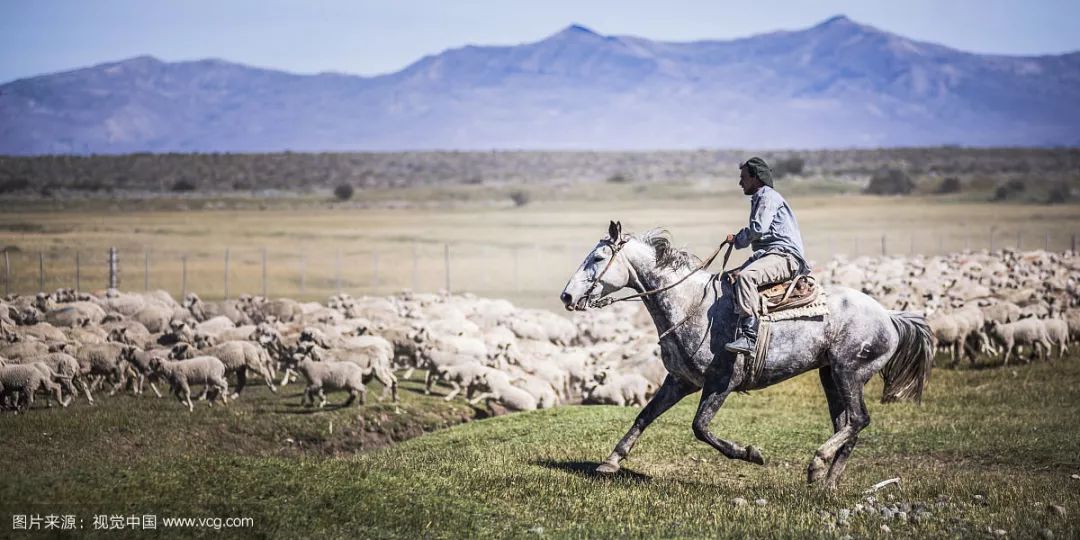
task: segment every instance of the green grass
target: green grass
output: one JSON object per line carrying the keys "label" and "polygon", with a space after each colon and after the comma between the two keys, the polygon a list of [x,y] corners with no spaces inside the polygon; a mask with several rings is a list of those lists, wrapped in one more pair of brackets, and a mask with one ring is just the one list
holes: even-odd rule
{"label": "green grass", "polygon": [[[626,429],[638,411],[631,408],[575,406],[468,422],[382,449],[359,452],[357,441],[368,429],[408,435],[457,423],[473,414],[469,406],[418,395],[411,382],[400,407],[373,403],[360,408],[313,412],[298,408],[295,387],[281,400],[260,389],[227,408],[201,406],[189,415],[175,401],[133,397],[101,398],[101,406],[0,415],[5,452],[0,511],[7,513],[75,513],[87,519],[101,513],[253,517],[255,527],[235,533],[292,537],[530,537],[538,535],[561,537],[811,537],[828,536],[883,537],[881,517],[854,514],[848,527],[837,529],[820,514],[862,502],[861,490],[881,480],[900,475],[903,489],[885,488],[877,497],[930,504],[931,518],[917,523],[887,522],[896,537],[987,537],[987,527],[1006,530],[1011,537],[1032,537],[1049,528],[1057,538],[1076,537],[1080,528],[1080,481],[1069,477],[1080,472],[1080,403],[1075,388],[1080,376],[1080,357],[1054,363],[974,370],[936,370],[924,404],[879,405],[880,381],[867,387],[872,423],[862,435],[839,491],[830,494],[804,486],[805,465],[814,449],[830,434],[825,405],[815,375],[806,375],[764,391],[730,397],[712,427],[720,436],[764,449],[766,467],[727,460],[693,437],[690,429],[696,394],[658,420],[645,434],[617,477],[597,477],[591,472]],[[732,506],[733,497],[768,500],[767,506]],[[1064,518],[1047,510],[1051,503],[1066,507]],[[158,532],[187,535],[210,531],[176,530]]]}

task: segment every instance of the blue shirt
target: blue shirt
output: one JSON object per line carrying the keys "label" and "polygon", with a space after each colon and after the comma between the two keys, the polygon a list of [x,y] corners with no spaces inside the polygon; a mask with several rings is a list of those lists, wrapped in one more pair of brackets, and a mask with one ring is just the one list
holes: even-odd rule
{"label": "blue shirt", "polygon": [[749,226],[738,232],[735,237],[735,248],[742,249],[752,245],[754,252],[750,259],[755,260],[769,253],[784,253],[794,256],[800,265],[800,274],[809,273],[810,268],[806,260],[800,231],[795,217],[786,201],[779,193],[769,186],[762,186],[751,198],[751,210]]}

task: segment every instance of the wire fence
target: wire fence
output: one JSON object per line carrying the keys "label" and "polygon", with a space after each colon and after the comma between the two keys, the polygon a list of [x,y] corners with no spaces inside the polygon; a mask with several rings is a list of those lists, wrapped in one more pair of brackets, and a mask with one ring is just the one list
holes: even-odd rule
{"label": "wire fence", "polygon": [[[357,249],[353,246],[309,252],[302,246],[230,247],[220,251],[173,250],[150,247],[91,248],[74,250],[61,248],[35,252],[6,248],[1,262],[4,294],[31,294],[63,288],[92,291],[112,287],[134,291],[163,289],[178,297],[193,291],[205,299],[226,299],[246,294],[314,300],[342,292],[354,295],[384,295],[407,289],[420,292],[453,291],[496,297],[513,297],[525,294],[551,294],[562,289],[568,276],[575,270],[593,244],[584,242],[572,245],[499,245],[468,243],[440,244],[403,243],[376,249]],[[994,229],[983,234],[887,233],[820,234],[803,237],[809,258],[819,265],[837,256],[932,255],[979,249],[1004,249],[1061,251],[1077,249],[1077,234],[1060,231],[1004,231]],[[683,246],[702,256],[716,248],[713,244]],[[749,250],[732,258],[731,267],[739,263]]]}

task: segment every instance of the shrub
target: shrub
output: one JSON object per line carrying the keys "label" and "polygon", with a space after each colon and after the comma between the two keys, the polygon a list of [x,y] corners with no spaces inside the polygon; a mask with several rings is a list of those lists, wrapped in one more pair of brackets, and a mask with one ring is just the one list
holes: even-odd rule
{"label": "shrub", "polygon": [[171,191],[176,192],[191,192],[196,190],[195,183],[187,179],[180,179],[175,181],[171,187]]}
{"label": "shrub", "polygon": [[510,193],[510,198],[516,207],[521,207],[526,205],[531,200],[531,196],[528,192],[521,190],[516,190]]}
{"label": "shrub", "polygon": [[775,178],[781,178],[788,175],[800,175],[803,173],[805,165],[805,160],[799,157],[791,157],[793,158],[780,159],[775,162],[772,168]]}
{"label": "shrub", "polygon": [[1070,191],[1067,185],[1063,183],[1057,183],[1051,187],[1048,193],[1046,204],[1059,204],[1068,202],[1070,198]]}
{"label": "shrub", "polygon": [[354,189],[352,185],[348,184],[342,184],[337,186],[334,190],[334,194],[337,199],[344,201],[351,199],[354,193]]}
{"label": "shrub", "polygon": [[1015,197],[1026,189],[1026,184],[1020,180],[1014,179],[1000,185],[996,188],[993,200],[998,201],[1015,198]]}
{"label": "shrub", "polygon": [[945,194],[956,193],[960,191],[961,187],[959,179],[955,177],[946,177],[939,186],[937,190],[937,194]]}
{"label": "shrub", "polygon": [[615,173],[607,178],[607,183],[613,183],[622,184],[631,182],[632,180],[630,176],[622,173]]}
{"label": "shrub", "polygon": [[883,169],[874,174],[864,193],[878,195],[900,195],[907,194],[913,191],[915,184],[907,173],[898,169]]}
{"label": "shrub", "polygon": [[8,193],[23,190],[29,188],[30,182],[25,178],[13,178],[0,182],[0,193]]}

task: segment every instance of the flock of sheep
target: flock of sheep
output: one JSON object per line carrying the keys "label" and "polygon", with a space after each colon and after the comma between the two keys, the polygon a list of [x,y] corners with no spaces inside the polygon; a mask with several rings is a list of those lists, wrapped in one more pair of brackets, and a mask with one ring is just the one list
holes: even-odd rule
{"label": "flock of sheep", "polygon": [[[179,304],[167,292],[125,293],[113,290],[91,295],[63,288],[51,294],[7,297],[0,304],[0,409],[26,411],[39,393],[65,407],[77,398],[93,404],[95,391],[143,393],[147,386],[160,398],[162,381],[189,410],[194,410],[193,397],[226,403],[241,396],[250,375],[275,390],[302,376],[306,382],[302,404],[325,406],[327,390],[347,391],[346,405],[365,402],[367,384],[375,378],[384,387],[380,399],[398,399],[398,380],[424,371],[426,394],[442,383],[447,400],[462,398],[497,410],[524,411],[572,402],[643,406],[666,376],[652,322],[639,304],[623,303],[566,318],[547,311],[514,307],[509,301],[462,295],[403,293],[388,297],[353,298],[342,293],[324,304],[248,296],[212,303],[190,293]],[[956,253],[949,256],[836,260],[817,271],[820,281],[861,289],[890,308],[926,312],[939,346],[955,362],[985,354],[999,355],[1004,363],[1016,352],[1062,355],[1080,331],[1080,258],[1073,254],[1005,251]],[[193,396],[192,386],[202,386],[199,396]]]}
{"label": "flock of sheep", "polygon": [[246,296],[220,302],[205,302],[192,293],[178,303],[167,292],[129,293],[111,290],[92,295],[62,288],[50,294],[7,297],[0,304],[0,409],[27,410],[41,393],[49,407],[53,399],[65,407],[78,397],[93,405],[95,391],[143,393],[148,388],[161,398],[158,383],[167,382],[172,393],[190,410],[194,410],[194,399],[205,398],[210,404],[240,397],[251,376],[275,390],[302,376],[306,382],[302,404],[326,406],[326,391],[339,390],[349,393],[345,405],[365,401],[368,383],[375,378],[383,387],[382,399],[398,400],[398,379],[424,371],[426,394],[439,383],[448,388],[445,400],[462,397],[495,410],[520,411],[551,407],[568,402],[643,405],[665,376],[655,341],[639,330],[647,321],[642,312],[621,308],[574,322],[548,311],[517,308],[508,302],[461,295],[403,293],[385,298],[334,296],[325,304]]}
{"label": "flock of sheep", "polygon": [[1045,359],[1055,353],[1060,358],[1067,352],[1069,343],[1080,336],[1080,258],[1075,252],[1056,253],[1039,250],[1024,252],[1006,249],[992,252],[987,251],[954,253],[946,256],[924,257],[860,258],[853,261],[835,260],[820,271],[825,282],[859,289],[876,298],[887,308],[908,310],[925,313],[940,352],[947,353],[953,366],[967,357],[973,365],[982,357],[989,362],[996,361],[1006,365],[1014,356],[1029,361],[1036,356]]}

